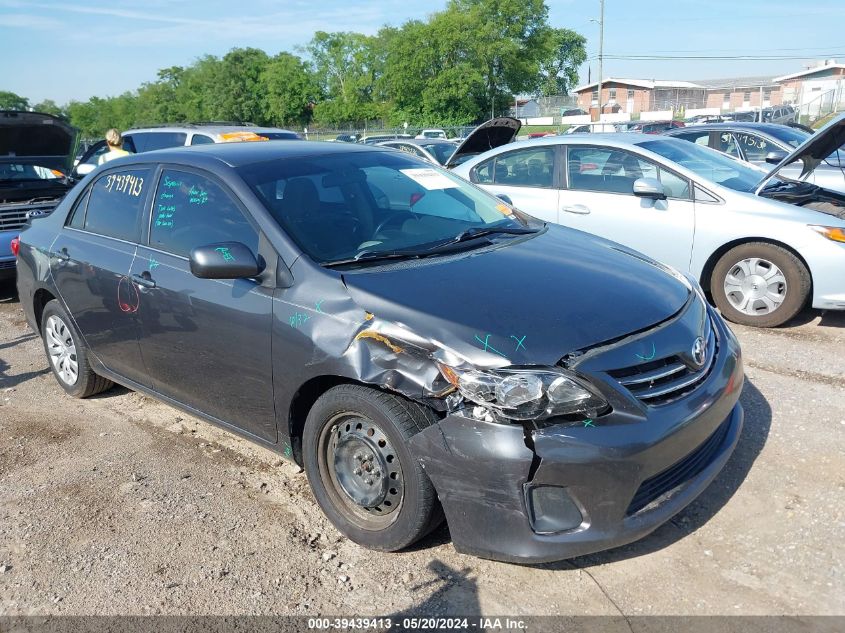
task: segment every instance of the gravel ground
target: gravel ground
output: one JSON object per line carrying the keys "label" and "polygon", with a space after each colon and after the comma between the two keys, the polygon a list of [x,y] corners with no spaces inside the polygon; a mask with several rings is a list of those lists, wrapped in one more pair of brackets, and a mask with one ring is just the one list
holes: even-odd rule
{"label": "gravel ground", "polygon": [[123,387],[82,402],[66,397],[50,375],[40,341],[28,329],[11,283],[0,284],[0,615],[93,614],[467,614],[576,615],[713,614],[845,614],[842,548],[845,519],[845,315],[808,312],[787,328],[767,331],[736,327],[744,349],[748,380],[742,397],[747,422],[738,448],[724,472],[695,503],[648,538],[616,550],[553,564],[525,567],[482,560],[456,553],[444,527],[412,550],[397,554],[372,554],[341,537],[322,516],[299,469],[274,454]]}

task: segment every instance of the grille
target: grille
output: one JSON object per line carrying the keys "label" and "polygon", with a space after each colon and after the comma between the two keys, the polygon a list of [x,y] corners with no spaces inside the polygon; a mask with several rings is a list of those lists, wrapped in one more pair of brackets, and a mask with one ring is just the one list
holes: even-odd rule
{"label": "grille", "polygon": [[635,494],[626,512],[628,516],[635,514],[663,495],[698,475],[710,462],[721,444],[729,428],[730,420],[726,420],[702,445],[674,465],[644,481]]}
{"label": "grille", "polygon": [[16,263],[14,259],[9,261],[0,261],[0,270],[11,269],[16,267]]}
{"label": "grille", "polygon": [[705,362],[702,367],[693,369],[677,355],[670,356],[629,367],[607,372],[642,402],[650,406],[657,406],[670,403],[692,392],[707,376],[712,368],[718,349],[718,343],[712,324],[708,318],[703,337],[705,341]]}
{"label": "grille", "polygon": [[27,209],[13,209],[0,211],[0,231],[13,230],[19,229],[23,227],[26,221],[26,214],[31,209],[25,208]]}

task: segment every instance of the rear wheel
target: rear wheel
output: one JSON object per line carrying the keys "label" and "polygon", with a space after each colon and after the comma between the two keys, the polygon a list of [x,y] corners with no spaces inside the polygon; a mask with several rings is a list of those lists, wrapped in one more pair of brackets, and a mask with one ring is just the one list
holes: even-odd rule
{"label": "rear wheel", "polygon": [[309,412],[303,435],[304,466],[316,498],[323,511],[338,530],[355,542],[367,548],[385,551],[396,551],[408,546],[435,528],[443,519],[433,486],[418,463],[407,449],[406,440],[433,422],[433,414],[422,406],[402,398],[358,385],[341,385],[331,389],[320,397]]}
{"label": "rear wheel", "polygon": [[805,265],[791,252],[776,245],[765,243],[749,243],[735,247],[723,255],[716,264],[711,279],[711,294],[716,305],[727,319],[740,324],[761,327],[776,327],[794,317],[806,304],[811,286],[810,274]]}
{"label": "rear wheel", "polygon": [[113,385],[111,381],[94,373],[89,364],[86,346],[70,319],[57,300],[51,300],[46,305],[42,314],[41,330],[44,347],[53,373],[61,387],[70,395],[81,399],[107,390]]}

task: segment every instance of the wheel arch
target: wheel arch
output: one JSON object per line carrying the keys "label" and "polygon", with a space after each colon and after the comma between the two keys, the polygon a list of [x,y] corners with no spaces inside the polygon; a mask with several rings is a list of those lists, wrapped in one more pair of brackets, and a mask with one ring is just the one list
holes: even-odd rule
{"label": "wheel arch", "polygon": [[801,261],[807,270],[810,276],[810,296],[812,296],[813,288],[813,275],[811,267],[805,258],[794,248],[788,244],[775,239],[764,237],[742,237],[726,243],[721,246],[712,253],[704,264],[698,281],[709,297],[712,273],[717,263],[725,253],[738,246],[750,243],[763,243],[768,244],[782,248],[788,251]]}
{"label": "wheel arch", "polygon": [[291,399],[288,409],[288,421],[287,430],[290,453],[285,451],[286,456],[291,457],[298,465],[302,466],[302,439],[305,423],[310,410],[319,398],[331,388],[344,384],[357,385],[417,402],[421,406],[434,410],[431,406],[417,400],[399,392],[383,388],[379,385],[362,381],[345,376],[335,375],[323,375],[310,378],[297,388]]}
{"label": "wheel arch", "polygon": [[38,288],[33,295],[32,305],[35,322],[39,335],[41,332],[41,324],[43,311],[49,301],[57,299],[57,297],[49,290],[45,288]]}

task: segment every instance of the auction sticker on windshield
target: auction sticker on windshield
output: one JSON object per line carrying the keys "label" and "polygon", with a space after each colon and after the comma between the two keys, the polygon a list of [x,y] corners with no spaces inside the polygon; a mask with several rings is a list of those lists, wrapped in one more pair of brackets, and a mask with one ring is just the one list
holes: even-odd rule
{"label": "auction sticker on windshield", "polygon": [[434,169],[428,168],[410,168],[399,170],[404,174],[418,183],[428,190],[434,190],[458,187],[458,184]]}

